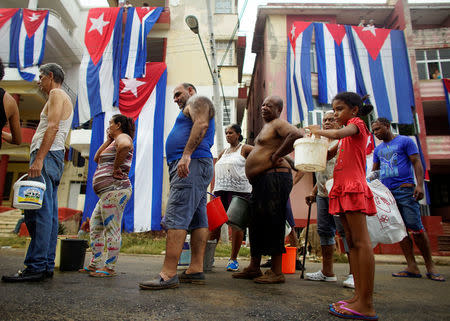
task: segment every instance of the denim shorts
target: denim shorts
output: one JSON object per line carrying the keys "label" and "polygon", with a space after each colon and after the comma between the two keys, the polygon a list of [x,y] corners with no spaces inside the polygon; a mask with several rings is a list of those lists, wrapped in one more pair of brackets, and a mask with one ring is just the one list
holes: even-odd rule
{"label": "denim shorts", "polygon": [[399,187],[390,191],[392,193],[396,201],[399,210],[406,227],[410,231],[414,232],[419,233],[424,231],[424,227],[421,220],[420,210],[420,206],[413,196],[415,187]]}
{"label": "denim shorts", "polygon": [[339,216],[329,214],[329,201],[328,197],[316,196],[317,208],[317,224],[318,232],[320,239],[320,243],[322,246],[327,245],[335,245],[335,235],[337,230],[340,236],[343,241],[344,247],[346,252],[349,252],[347,241],[346,243],[344,228],[341,221]]}
{"label": "denim shorts", "polygon": [[177,173],[177,167],[179,160],[174,161],[169,164],[170,186],[170,190],[169,197],[166,209],[165,220],[165,225],[167,229],[179,229],[190,230],[208,227],[208,221],[206,212],[207,194],[207,188],[211,181],[213,176],[213,162],[212,158],[191,159],[189,167],[189,175],[184,178],[180,178]]}

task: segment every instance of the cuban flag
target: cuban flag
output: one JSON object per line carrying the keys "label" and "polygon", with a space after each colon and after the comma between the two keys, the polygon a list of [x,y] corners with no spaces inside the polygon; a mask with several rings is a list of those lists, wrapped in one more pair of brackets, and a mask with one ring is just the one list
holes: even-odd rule
{"label": "cuban flag", "polygon": [[327,104],[331,104],[334,97],[340,92],[348,91],[357,92],[357,85],[355,71],[353,64],[350,46],[344,25],[318,23],[314,23],[315,39],[318,73],[318,99],[319,103]]}
{"label": "cuban flag", "polygon": [[411,107],[415,105],[407,50],[403,31],[370,27],[346,26],[346,31],[350,41],[353,58],[360,94],[370,94],[370,100],[374,108],[375,116],[387,118],[394,123],[405,124],[409,124],[413,123],[413,116]]}
{"label": "cuban flag", "polygon": [[450,88],[450,79],[442,79],[443,83],[443,84],[445,95],[447,109],[448,121],[450,127],[450,125]]}
{"label": "cuban flag", "polygon": [[96,8],[90,9],[88,14],[85,33],[84,52],[79,71],[78,99],[75,114],[78,124],[74,123],[74,125],[82,124],[100,113],[112,110],[114,106],[118,106],[119,94],[120,68],[120,51],[122,28],[122,18],[123,8],[112,7],[110,8]]}
{"label": "cuban flag", "polygon": [[16,67],[17,59],[17,43],[18,35],[20,24],[20,9],[6,9],[2,8],[0,11],[0,44],[3,44],[0,48],[0,57],[2,60],[4,65],[11,67]]}
{"label": "cuban flag", "polygon": [[123,230],[129,232],[138,232],[161,229],[163,169],[163,156],[165,100],[167,77],[167,69],[165,63],[146,63],[145,78],[129,79],[122,79],[120,83],[120,90],[119,107],[109,111],[96,115],[93,120],[86,197],[83,220],[92,214],[98,199],[92,188],[92,179],[97,165],[93,159],[97,150],[104,142],[109,121],[114,114],[119,113],[135,119],[136,130],[133,143],[134,147],[133,160],[129,175],[133,190],[132,196],[128,202],[124,211],[122,225]]}
{"label": "cuban flag", "polygon": [[295,21],[292,25],[288,35],[287,62],[287,87],[287,121],[293,124],[297,124],[301,121],[307,123],[308,117],[308,111],[314,111],[314,106],[311,85],[311,43],[313,31],[313,24],[310,22]]}
{"label": "cuban flag", "polygon": [[42,62],[44,55],[46,35],[48,22],[49,12],[48,10],[38,10],[22,9],[22,20],[18,37],[18,50],[16,59],[18,70],[23,79],[29,81],[34,80],[38,73],[38,67]]}
{"label": "cuban flag", "polygon": [[147,36],[155,23],[159,18],[164,8],[162,7],[130,7],[127,11],[127,20],[125,28],[123,47],[122,54],[121,78],[139,78],[144,76],[145,70],[145,65],[147,53]]}

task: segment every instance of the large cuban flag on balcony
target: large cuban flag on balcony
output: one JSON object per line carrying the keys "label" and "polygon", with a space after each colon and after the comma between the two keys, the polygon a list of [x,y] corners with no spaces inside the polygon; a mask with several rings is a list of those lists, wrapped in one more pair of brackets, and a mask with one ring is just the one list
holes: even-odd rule
{"label": "large cuban flag on balcony", "polygon": [[122,20],[123,8],[112,7],[110,8],[96,8],[90,9],[88,14],[85,32],[84,52],[79,71],[78,97],[76,111],[74,119],[74,124],[83,123],[95,116],[99,114],[113,109],[113,106],[118,106],[119,94],[120,68],[120,51],[122,31]]}
{"label": "large cuban flag on balcony", "polygon": [[403,31],[399,30],[376,28],[373,26],[359,27],[355,26],[346,26],[346,32],[350,40],[353,60],[357,78],[358,85],[361,93],[370,95],[370,100],[374,108],[375,116],[387,118],[394,123],[405,124],[409,124],[413,123],[412,108],[415,104],[409,63],[405,39]]}
{"label": "large cuban flag on balcony", "polygon": [[49,10],[38,10],[22,9],[22,20],[19,32],[18,41],[17,64],[18,70],[23,79],[30,81],[34,80],[38,73],[38,67],[42,62],[44,56],[45,44],[47,29],[49,14]]}
{"label": "large cuban flag on balcony", "polygon": [[15,67],[17,62],[17,47],[18,33],[20,25],[20,9],[1,8],[0,11],[0,57],[2,60],[4,65],[11,67]]}
{"label": "large cuban flag on balcony", "polygon": [[313,30],[313,24],[310,22],[295,21],[292,25],[288,34],[287,63],[287,79],[286,83],[287,89],[287,119],[290,123],[295,124],[308,119],[308,112],[314,109],[311,85],[311,42]]}
{"label": "large cuban flag on balcony", "polygon": [[345,91],[357,92],[357,86],[355,70],[353,64],[349,40],[344,25],[318,23],[314,23],[315,39],[318,75],[318,99],[319,103],[327,104],[331,104],[332,100],[337,93]]}
{"label": "large cuban flag on balcony", "polygon": [[120,90],[119,107],[109,111],[96,115],[93,120],[86,197],[83,219],[91,215],[98,199],[92,188],[92,178],[97,165],[93,160],[95,153],[106,138],[105,130],[109,121],[114,114],[119,113],[135,119],[136,130],[134,141],[134,152],[132,165],[129,175],[133,189],[133,193],[124,211],[122,225],[125,232],[139,232],[151,230],[160,230],[163,174],[163,154],[165,99],[167,76],[167,69],[165,63],[146,63],[145,78],[122,79],[120,83]]}
{"label": "large cuban flag on balcony", "polygon": [[121,78],[136,78],[143,77],[145,72],[145,65],[147,53],[147,36],[155,23],[159,18],[164,8],[162,7],[130,7],[127,11],[127,20],[125,28],[123,47],[122,51],[121,72]]}

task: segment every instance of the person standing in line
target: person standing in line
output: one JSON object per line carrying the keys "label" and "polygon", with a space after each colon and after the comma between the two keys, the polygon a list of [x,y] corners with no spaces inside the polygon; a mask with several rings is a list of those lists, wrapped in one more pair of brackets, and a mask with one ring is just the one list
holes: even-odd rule
{"label": "person standing in line", "polygon": [[[308,206],[317,201],[317,228],[320,239],[322,254],[322,269],[316,272],[305,274],[305,278],[314,281],[336,282],[337,278],[333,271],[333,255],[335,251],[335,235],[337,230],[342,239],[346,253],[349,255],[349,250],[345,235],[344,228],[339,217],[334,215],[329,215],[329,204],[328,193],[325,187],[325,182],[333,177],[333,171],[336,161],[336,156],[327,161],[326,167],[324,171],[315,173],[316,179],[316,183],[310,195],[306,196],[305,200]],[[334,120],[334,111],[329,111],[324,114],[322,125],[324,130],[335,129],[339,129],[339,124]],[[343,283],[344,287],[354,288],[354,280],[351,271],[347,278]],[[335,140],[330,142],[330,150],[339,142]]]}
{"label": "person standing in line", "polygon": [[[2,139],[11,144],[21,145],[22,140],[19,110],[16,102],[13,97],[2,88],[0,88],[0,131],[2,129],[0,143],[0,149],[2,144]],[[2,61],[0,58],[0,82],[4,76],[4,66]],[[9,133],[2,130],[7,122],[11,132]]]}
{"label": "person standing in line", "polygon": [[[284,283],[285,279],[282,269],[282,255],[285,251],[285,234],[286,206],[292,186],[292,177],[290,164],[282,157],[293,151],[293,142],[302,136],[303,132],[280,118],[284,100],[277,96],[269,96],[263,102],[261,109],[264,125],[255,140],[255,147],[248,156],[245,166],[246,175],[252,186],[251,209],[249,230],[251,258],[250,264],[241,272],[234,273],[232,278],[247,279],[254,279],[254,282],[265,284]],[[271,255],[271,268],[262,275],[260,267],[262,255]]]}
{"label": "person standing in line", "polygon": [[355,288],[355,294],[352,299],[340,301],[329,306],[329,313],[341,318],[352,318],[372,320],[377,320],[373,302],[374,266],[375,265],[373,252],[366,221],[366,215],[375,215],[377,211],[375,205],[372,193],[366,182],[366,146],[370,134],[365,124],[359,117],[370,113],[373,107],[362,102],[368,97],[361,98],[358,94],[351,92],[341,92],[334,97],[332,103],[335,119],[343,128],[337,129],[321,130],[319,125],[309,126],[312,134],[319,135],[332,139],[340,139],[339,144],[333,149],[329,151],[329,159],[337,153],[337,158],[333,174],[334,183],[329,193],[329,213],[333,215],[340,215],[345,231],[346,238],[350,249],[350,265],[354,276]]}
{"label": "person standing in line", "polygon": [[[225,210],[227,210],[234,195],[240,196],[246,199],[250,199],[252,187],[245,175],[245,162],[247,157],[253,148],[253,146],[241,143],[243,139],[241,132],[241,126],[234,124],[226,128],[225,132],[227,141],[230,145],[230,147],[222,151],[219,155],[215,165],[215,179],[214,194],[220,197]],[[227,271],[239,271],[239,265],[237,258],[240,249],[244,238],[244,231],[232,226],[232,244],[231,255],[226,268]],[[210,240],[219,240],[220,236],[221,227],[211,232]]]}
{"label": "person standing in line", "polygon": [[[180,282],[187,283],[204,284],[205,278],[203,271],[204,255],[207,239],[209,234],[206,210],[207,194],[207,188],[213,178],[213,157],[210,150],[214,142],[215,127],[214,122],[214,107],[210,99],[196,95],[196,89],[192,84],[184,83],[177,86],[174,90],[174,100],[181,110],[176,120],[175,124],[166,141],[166,155],[169,168],[170,182],[170,190],[165,217],[165,225],[167,229],[166,252],[162,269],[156,279],[140,282],[139,287],[144,290],[157,290],[178,287]],[[188,269],[178,276],[177,271],[177,266],[188,229],[191,233],[191,261]]]}
{"label": "person standing in line", "polygon": [[64,166],[65,142],[72,123],[73,113],[73,106],[69,96],[61,87],[64,80],[64,72],[60,65],[49,63],[39,67],[40,74],[38,84],[41,90],[48,95],[48,99],[40,115],[40,121],[32,140],[30,148],[30,167],[28,173],[29,179],[44,177],[46,186],[42,207],[36,210],[25,210],[25,222],[31,238],[24,263],[25,269],[12,276],[3,276],[2,281],[9,282],[40,281],[53,276],[58,230],[58,213],[57,192]]}
{"label": "person standing in line", "polygon": [[[94,160],[98,165],[93,177],[93,188],[99,199],[90,219],[90,245],[92,252],[92,258],[89,265],[80,270],[80,272],[88,273],[93,277],[107,277],[116,276],[115,265],[117,261],[121,245],[121,229],[123,212],[132,192],[131,183],[128,176],[131,167],[133,156],[133,139],[135,132],[135,125],[133,119],[120,114],[115,114],[109,122],[109,126],[107,130],[107,140],[100,146],[95,155]],[[107,258],[103,267],[99,268],[102,262],[102,256],[105,245],[105,239],[107,244]]]}
{"label": "person standing in line", "polygon": [[[400,277],[419,278],[422,276],[416,262],[413,251],[413,246],[412,238],[420,251],[424,259],[428,278],[435,281],[445,281],[445,277],[438,273],[432,260],[431,251],[429,240],[426,232],[421,221],[419,200],[424,197],[423,185],[424,181],[424,173],[417,147],[411,138],[401,135],[395,136],[392,132],[390,126],[390,121],[385,118],[378,118],[372,125],[372,129],[375,136],[384,142],[375,148],[373,159],[373,171],[379,170],[379,175],[382,183],[389,188],[395,199],[399,210],[407,229],[412,235],[411,239],[410,233],[399,243],[407,262],[407,266],[405,270],[392,274],[393,277]],[[414,181],[414,173],[417,181],[416,185]]]}

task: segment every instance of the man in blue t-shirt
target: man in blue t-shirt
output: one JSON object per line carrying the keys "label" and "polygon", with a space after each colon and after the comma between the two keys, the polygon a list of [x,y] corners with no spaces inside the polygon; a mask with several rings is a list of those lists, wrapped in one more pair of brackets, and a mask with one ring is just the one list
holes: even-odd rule
{"label": "man in blue t-shirt", "polygon": [[[375,136],[384,142],[375,148],[373,159],[373,171],[379,170],[381,182],[390,189],[395,199],[399,210],[407,229],[413,236],[414,241],[423,256],[427,270],[427,277],[432,280],[439,281],[445,281],[444,277],[436,272],[434,264],[432,260],[429,240],[421,221],[420,209],[418,201],[424,197],[423,184],[424,173],[417,147],[411,138],[402,135],[394,136],[391,130],[389,121],[385,118],[378,118],[372,125],[372,129]],[[405,270],[391,274],[395,277],[405,277],[420,278],[421,275],[414,256],[412,238],[408,235],[399,243],[407,261],[407,267]],[[414,172],[417,180],[417,185],[415,185],[414,176]]]}
{"label": "man in blue t-shirt", "polygon": [[[178,287],[179,283],[190,283],[203,284],[205,279],[203,271],[203,261],[205,248],[208,235],[208,221],[206,213],[207,188],[213,178],[213,157],[210,150],[214,142],[215,129],[214,124],[214,106],[209,98],[196,95],[196,89],[192,84],[183,83],[174,88],[174,102],[178,104],[180,111],[173,128],[166,140],[166,158],[169,169],[170,189],[165,216],[165,226],[167,230],[166,251],[163,267],[157,278],[139,283],[140,288],[146,290],[157,290]],[[191,232],[191,261],[188,269],[178,276],[177,271],[177,265],[188,230]]]}

